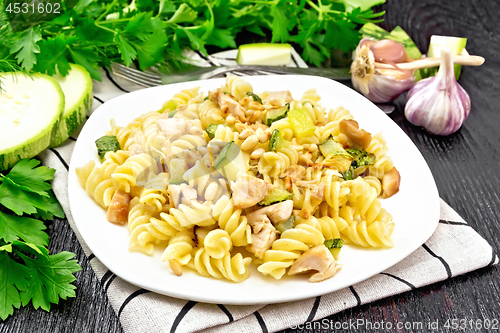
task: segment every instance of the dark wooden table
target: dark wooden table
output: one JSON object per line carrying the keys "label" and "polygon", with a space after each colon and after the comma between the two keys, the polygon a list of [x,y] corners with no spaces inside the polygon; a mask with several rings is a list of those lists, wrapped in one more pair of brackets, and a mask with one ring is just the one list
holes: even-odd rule
{"label": "dark wooden table", "polygon": [[[420,150],[433,172],[441,197],[451,206],[480,234],[491,244],[496,252],[500,251],[500,102],[500,2],[496,0],[389,0],[379,9],[387,11],[383,27],[389,30],[399,25],[411,36],[422,51],[426,53],[430,36],[434,34],[468,37],[467,49],[470,53],[484,56],[487,62],[480,68],[464,68],[459,82],[470,95],[472,103],[471,114],[457,134],[442,138],[433,136],[411,125],[403,116],[405,96],[396,100],[397,108],[390,117],[400,125]],[[500,320],[500,279],[498,266],[482,269],[416,290],[344,311],[327,318],[333,322],[345,322],[363,320],[374,323],[379,322],[403,323],[406,328],[392,332],[429,332],[429,328],[419,329],[418,323],[423,323],[424,327],[429,323],[439,321],[439,332],[453,331],[442,326],[449,319],[464,319],[477,321]],[[83,270],[76,274],[77,297],[53,306],[50,313],[33,310],[31,306],[18,310],[4,322],[0,322],[0,333],[27,332],[122,332],[121,326],[67,221],[56,220],[49,226],[51,243],[49,247],[51,252],[68,251],[75,252]],[[353,329],[352,327],[341,331],[358,332],[383,332],[387,330]],[[471,332],[487,331],[486,329],[468,329],[456,331]],[[285,332],[297,332],[300,330],[288,330]]]}

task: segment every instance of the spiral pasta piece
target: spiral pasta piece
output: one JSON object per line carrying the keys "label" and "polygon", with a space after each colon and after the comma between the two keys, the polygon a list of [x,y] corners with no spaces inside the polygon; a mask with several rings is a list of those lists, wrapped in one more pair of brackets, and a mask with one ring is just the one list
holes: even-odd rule
{"label": "spiral pasta piece", "polygon": [[336,108],[328,111],[328,121],[331,122],[337,122],[337,123],[345,119],[351,119],[355,118],[352,115],[348,110],[341,106],[340,106]]}
{"label": "spiral pasta piece", "polygon": [[235,246],[247,246],[251,241],[251,229],[247,222],[247,218],[245,216],[241,216],[242,210],[240,209],[235,209],[231,200],[228,196],[224,195],[217,201],[213,207],[213,215],[217,221],[220,227],[230,235],[232,242]]}
{"label": "spiral pasta piece", "polygon": [[307,251],[310,247],[322,244],[325,239],[321,232],[314,227],[306,224],[299,224],[299,225],[282,233],[280,238],[273,243],[272,248],[264,253],[264,263],[257,267],[258,271],[265,275],[269,275],[279,280],[286,272],[287,268],[291,266],[296,259],[300,257],[303,252]]}
{"label": "spiral pasta piece", "polygon": [[271,183],[271,178],[278,178],[282,174],[292,165],[296,165],[298,161],[299,157],[299,153],[296,149],[291,146],[281,149],[277,152],[267,152],[259,159],[258,166],[258,171],[264,176],[264,180]]}
{"label": "spiral pasta piece", "polygon": [[224,92],[227,92],[234,96],[239,100],[244,98],[245,97],[247,92],[252,92],[253,94],[253,88],[250,84],[239,77],[234,75],[227,75],[226,78],[225,85],[223,88]]}
{"label": "spiral pasta piece", "polygon": [[336,174],[332,171],[328,170],[322,178],[321,181],[325,186],[324,195],[324,199],[329,206],[333,208],[335,212],[338,212],[339,207],[345,204],[347,200],[347,196],[350,191],[349,187],[342,187],[341,184],[342,179]]}
{"label": "spiral pasta piece", "polygon": [[224,113],[221,110],[211,99],[206,99],[200,106],[198,112],[199,117],[203,129],[206,129],[209,125],[214,124],[223,124],[225,121]]}
{"label": "spiral pasta piece", "polygon": [[223,258],[227,254],[229,254],[233,247],[233,242],[232,244],[231,238],[228,232],[222,229],[214,229],[209,232],[204,239],[204,243],[205,249],[208,255],[213,258],[219,259]]}
{"label": "spiral pasta piece", "polygon": [[109,164],[103,167],[99,166],[96,167],[94,161],[90,161],[82,167],[79,167],[75,169],[77,177],[79,180],[81,185],[86,191],[101,207],[106,208],[109,206],[116,190],[111,179],[110,180],[109,175],[118,165],[116,164]]}
{"label": "spiral pasta piece", "polygon": [[135,155],[128,158],[125,163],[116,168],[111,176],[115,188],[122,190],[128,193],[133,185],[134,187],[138,182],[145,182],[150,172],[156,173],[158,169],[157,163],[150,155],[143,153],[144,154]]}
{"label": "spiral pasta piece", "polygon": [[187,231],[179,232],[169,240],[169,244],[163,252],[161,256],[161,260],[164,261],[175,259],[183,266],[188,264],[192,257],[191,254],[192,250],[195,245],[193,240],[194,234],[192,230]]}
{"label": "spiral pasta piece", "polygon": [[377,190],[374,188],[362,178],[358,177],[357,179],[348,181],[342,183],[342,186],[349,187],[350,191],[348,198],[348,205],[355,208],[360,215],[362,219],[366,221],[370,225],[374,220],[382,221],[386,221],[388,216],[386,210],[382,208],[380,201],[377,197]]}
{"label": "spiral pasta piece", "polygon": [[376,158],[374,165],[369,166],[369,171],[370,175],[374,176],[382,180],[383,175],[391,170],[393,166],[393,162],[391,158],[387,155],[388,151],[385,140],[380,133],[378,133],[372,137],[372,139],[369,145],[366,149],[367,152],[375,154]]}
{"label": "spiral pasta piece", "polygon": [[339,216],[331,217],[327,216],[323,216],[319,218],[313,217],[309,219],[296,219],[296,225],[305,224],[309,225],[315,228],[320,231],[326,240],[341,238],[341,233],[344,229],[348,227],[347,222]]}
{"label": "spiral pasta piece", "polygon": [[178,220],[173,216],[165,212],[161,212],[159,218],[152,216],[150,218],[149,223],[144,226],[147,231],[158,240],[168,240],[179,232],[183,232],[188,230],[188,228],[181,226]]}
{"label": "spiral pasta piece", "polygon": [[185,105],[189,104],[198,103],[203,100],[202,94],[200,94],[199,89],[201,87],[193,87],[195,88],[184,89],[179,92],[175,93],[171,99],[173,101],[177,102],[178,105]]}
{"label": "spiral pasta piece", "polygon": [[140,202],[149,206],[153,208],[157,212],[162,211],[163,207],[167,202],[167,198],[168,194],[167,189],[168,177],[166,173],[161,173],[155,176],[151,175],[149,178],[140,194]]}
{"label": "spiral pasta piece", "polygon": [[140,252],[148,255],[152,255],[154,251],[154,246],[153,242],[157,239],[147,230],[146,226],[150,221],[150,219],[154,213],[152,209],[141,203],[139,198],[135,197],[131,201],[129,205],[128,226],[130,232],[129,245],[129,252]]}
{"label": "spiral pasta piece", "polygon": [[345,219],[348,225],[341,233],[343,237],[342,238],[350,241],[355,244],[365,247],[393,247],[394,245],[390,238],[394,228],[394,223],[392,222],[376,221],[369,225],[366,221],[359,221],[355,215],[355,210],[353,207],[345,206],[340,209],[340,216]]}
{"label": "spiral pasta piece", "polygon": [[363,177],[363,180],[367,182],[370,186],[376,190],[376,195],[378,196],[381,194],[382,190],[382,186],[381,182],[377,177],[373,176],[365,176],[367,177]]}
{"label": "spiral pasta piece", "polygon": [[219,279],[226,279],[235,282],[241,282],[247,279],[250,274],[248,267],[253,259],[249,257],[244,258],[239,252],[233,256],[228,253],[218,260],[209,256],[205,248],[196,248],[193,252],[193,257],[187,266],[197,271],[201,275],[207,277],[213,277]]}
{"label": "spiral pasta piece", "polygon": [[200,226],[208,226],[212,225],[216,223],[212,216],[212,209],[208,206],[203,205],[195,201],[191,202],[192,207],[182,204],[180,204],[178,208],[170,208],[170,215],[173,216],[178,224],[179,225],[186,228],[191,227],[195,225]]}

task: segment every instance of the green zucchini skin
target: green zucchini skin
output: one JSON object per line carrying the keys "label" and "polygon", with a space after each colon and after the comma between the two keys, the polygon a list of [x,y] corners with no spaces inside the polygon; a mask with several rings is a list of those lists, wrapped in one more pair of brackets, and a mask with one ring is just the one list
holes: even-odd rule
{"label": "green zucchini skin", "polygon": [[[52,148],[56,147],[64,143],[79,126],[83,124],[92,106],[93,100],[93,90],[92,81],[90,75],[85,68],[79,65],[71,64],[72,71],[78,71],[84,74],[85,81],[85,85],[81,88],[83,92],[82,96],[78,101],[74,109],[64,112],[62,118],[51,139],[50,146]],[[71,73],[67,75],[71,75]]]}

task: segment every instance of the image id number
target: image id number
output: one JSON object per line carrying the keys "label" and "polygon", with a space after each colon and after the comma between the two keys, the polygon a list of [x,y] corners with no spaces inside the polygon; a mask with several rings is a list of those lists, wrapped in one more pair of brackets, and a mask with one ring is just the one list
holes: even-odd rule
{"label": "image id number", "polygon": [[500,323],[498,319],[488,320],[490,319],[479,319],[475,320],[471,319],[470,320],[464,319],[459,319],[455,318],[453,319],[449,319],[445,322],[444,327],[450,329],[456,330],[457,329],[469,329],[473,330],[475,329],[500,330]]}
{"label": "image id number", "polygon": [[53,14],[51,13],[60,14],[61,12],[61,7],[60,3],[53,4],[49,2],[47,3],[36,3],[38,4],[33,3],[27,4],[29,3],[9,3],[5,9],[6,12],[18,14],[19,13],[25,13],[23,14],[29,13],[36,14],[34,13],[42,14],[46,13],[47,14]]}

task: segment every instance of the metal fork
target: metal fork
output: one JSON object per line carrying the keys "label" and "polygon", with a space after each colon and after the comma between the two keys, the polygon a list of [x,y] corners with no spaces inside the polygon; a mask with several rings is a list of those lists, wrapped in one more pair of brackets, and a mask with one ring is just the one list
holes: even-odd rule
{"label": "metal fork", "polygon": [[168,75],[161,73],[150,71],[145,72],[116,63],[112,63],[111,68],[114,74],[144,87],[151,87],[166,84],[208,79],[228,73],[249,74],[292,74],[313,75],[325,77],[337,80],[350,80],[351,77],[347,68],[308,68],[288,67],[266,66],[243,66],[239,65],[235,66],[200,67],[185,71],[173,73]]}

